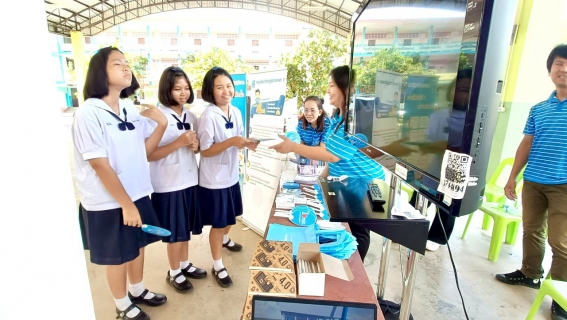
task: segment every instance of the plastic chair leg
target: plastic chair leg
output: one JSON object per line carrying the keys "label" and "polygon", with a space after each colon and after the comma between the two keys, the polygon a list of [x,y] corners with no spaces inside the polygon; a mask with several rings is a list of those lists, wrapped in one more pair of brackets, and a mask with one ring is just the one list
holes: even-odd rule
{"label": "plastic chair leg", "polygon": [[547,290],[545,288],[547,287],[542,286],[539,291],[526,318],[526,320],[533,320],[537,313],[546,294]]}
{"label": "plastic chair leg", "polygon": [[507,244],[514,245],[516,241],[518,231],[519,227],[519,222],[510,222],[507,227],[506,235],[506,239],[505,241]]}
{"label": "plastic chair leg", "polygon": [[488,230],[490,228],[491,222],[491,217],[489,215],[485,214],[484,213],[483,220],[482,229],[484,230]]}
{"label": "plastic chair leg", "polygon": [[474,213],[470,213],[466,225],[462,234],[461,239],[464,239],[468,230],[469,227],[472,220],[473,216]]}
{"label": "plastic chair leg", "polygon": [[491,261],[495,262],[498,260],[499,252],[501,248],[505,233],[506,228],[499,219],[495,219],[494,224],[489,251],[488,258]]}

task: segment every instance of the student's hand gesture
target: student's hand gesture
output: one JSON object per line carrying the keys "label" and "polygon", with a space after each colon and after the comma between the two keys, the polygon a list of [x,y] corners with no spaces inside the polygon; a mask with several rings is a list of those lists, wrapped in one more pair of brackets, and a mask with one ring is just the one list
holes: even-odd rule
{"label": "student's hand gesture", "polygon": [[188,146],[191,151],[196,152],[198,151],[199,147],[200,144],[198,139],[194,139],[196,140]]}
{"label": "student's hand gesture", "polygon": [[238,148],[239,149],[246,147],[254,141],[249,140],[240,136],[236,136],[229,139],[231,139],[231,145]]}
{"label": "student's hand gesture", "polygon": [[124,225],[128,226],[137,227],[141,227],[142,223],[140,215],[138,210],[136,206],[132,203],[131,205],[122,208],[123,219]]}
{"label": "student's hand gesture", "polygon": [[166,126],[168,122],[167,119],[161,110],[160,110],[156,107],[152,105],[146,104],[141,104],[142,110],[139,114],[150,119],[154,121],[159,125]]}
{"label": "student's hand gesture", "polygon": [[196,137],[196,133],[193,131],[186,131],[177,138],[178,143],[182,144],[180,145],[183,146],[189,146],[197,141]]}
{"label": "student's hand gesture", "polygon": [[289,153],[293,151],[293,148],[296,143],[292,141],[284,135],[279,135],[279,136],[283,141],[280,143],[269,147],[270,149],[274,149],[276,152],[280,153],[285,154]]}
{"label": "student's hand gesture", "polygon": [[252,140],[250,143],[245,146],[247,148],[253,151],[254,153],[256,150],[256,149],[260,142],[258,141]]}

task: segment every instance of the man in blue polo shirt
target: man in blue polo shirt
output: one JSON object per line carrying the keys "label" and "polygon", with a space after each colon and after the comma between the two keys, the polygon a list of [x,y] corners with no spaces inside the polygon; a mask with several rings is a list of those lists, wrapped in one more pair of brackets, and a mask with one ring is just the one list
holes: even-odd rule
{"label": "man in blue polo shirt", "polygon": [[[523,260],[521,269],[507,274],[496,274],[496,279],[507,284],[522,285],[533,288],[539,288],[543,274],[542,264],[545,248],[546,228],[548,233],[548,241],[552,249],[551,277],[555,280],[567,281],[567,45],[559,45],[552,50],[546,63],[549,75],[556,88],[549,98],[531,108],[524,132],[524,137],[517,150],[514,165],[505,188],[505,196],[512,200],[516,199],[516,179],[522,168],[527,164],[524,176],[524,184],[522,192],[522,216],[524,233],[523,238]],[[554,301],[552,305],[552,320],[567,320],[567,312]]]}

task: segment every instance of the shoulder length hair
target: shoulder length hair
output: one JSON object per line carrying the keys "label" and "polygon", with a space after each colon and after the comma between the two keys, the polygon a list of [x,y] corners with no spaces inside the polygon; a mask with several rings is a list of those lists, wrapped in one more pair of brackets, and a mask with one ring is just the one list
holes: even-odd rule
{"label": "shoulder length hair", "polygon": [[187,75],[181,68],[177,67],[167,67],[163,72],[160,78],[159,84],[158,95],[158,99],[162,105],[169,107],[174,106],[178,104],[171,93],[175,85],[175,81],[179,78],[183,78],[186,80],[189,87],[190,95],[187,101],[190,105],[194,101],[194,97],[192,85]]}
{"label": "shoulder length hair", "polygon": [[[214,90],[214,80],[219,76],[223,75],[229,78],[234,89],[234,82],[230,74],[224,69],[220,67],[214,67],[208,71],[205,76],[203,82],[201,94],[204,101],[215,104],[213,92]],[[235,91],[232,97],[234,98]]]}
{"label": "shoulder length hair", "polygon": [[[83,90],[83,95],[84,99],[95,98],[101,99],[109,94],[107,67],[109,54],[113,51],[117,51],[123,53],[118,48],[109,46],[101,49],[92,57],[89,63],[89,67],[87,73]],[[120,92],[120,98],[123,99],[130,97],[141,87],[132,72],[132,78],[131,85]]]}
{"label": "shoulder length hair", "polygon": [[[313,101],[316,103],[318,110],[322,111],[321,115],[318,117],[317,122],[317,131],[321,133],[324,129],[325,118],[328,116],[323,108],[323,99],[320,98],[316,96],[310,96],[305,99],[303,104],[305,105],[305,103],[309,101]],[[303,129],[306,129],[308,125],[310,125],[306,118],[305,119],[305,114],[303,114],[301,119],[302,121]]]}

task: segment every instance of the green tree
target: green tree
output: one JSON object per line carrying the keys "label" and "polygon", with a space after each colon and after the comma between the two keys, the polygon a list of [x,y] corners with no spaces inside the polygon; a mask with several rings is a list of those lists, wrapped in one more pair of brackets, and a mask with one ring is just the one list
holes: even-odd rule
{"label": "green tree", "polygon": [[470,63],[470,61],[466,54],[465,54],[461,52],[459,58],[459,70],[470,68],[472,67]]}
{"label": "green tree", "polygon": [[245,73],[246,72],[250,72],[252,69],[239,59],[231,57],[229,52],[223,49],[214,46],[208,51],[195,54],[190,53],[181,59],[181,65],[183,69],[189,76],[193,86],[196,90],[202,88],[203,79],[207,71],[216,66],[222,67],[230,73],[239,72]]}
{"label": "green tree", "polygon": [[405,88],[408,74],[433,74],[435,71],[425,69],[424,65],[421,61],[419,55],[408,56],[402,54],[395,46],[377,51],[374,57],[369,60],[362,62],[354,67],[357,73],[357,88],[364,93],[373,93],[376,82],[376,74],[377,70],[388,70],[404,74],[403,81],[403,87]]}
{"label": "green tree", "polygon": [[147,73],[148,61],[147,57],[141,56],[136,56],[132,58],[127,58],[130,63],[131,69],[136,78],[137,78],[140,85],[141,93],[140,93],[142,97],[145,97],[144,89],[145,85],[145,78],[147,77]]}
{"label": "green tree", "polygon": [[296,50],[294,54],[283,54],[279,65],[287,67],[287,90],[286,95],[287,99],[298,96],[298,107],[301,106],[303,100],[308,96],[313,95],[322,96],[326,93],[328,75],[337,60],[341,58],[346,58],[348,44],[347,39],[338,36],[326,30],[313,30],[308,33],[307,39],[301,42]]}

